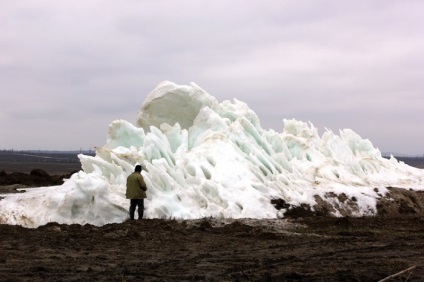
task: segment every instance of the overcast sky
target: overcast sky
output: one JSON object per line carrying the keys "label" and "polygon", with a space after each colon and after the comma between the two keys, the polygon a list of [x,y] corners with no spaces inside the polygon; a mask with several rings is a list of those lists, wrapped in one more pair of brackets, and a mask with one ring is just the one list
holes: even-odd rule
{"label": "overcast sky", "polygon": [[165,79],[180,84],[194,82],[220,101],[236,98],[246,103],[259,115],[263,129],[271,128],[281,132],[283,119],[293,118],[314,124],[322,135],[327,127],[338,134],[339,129],[350,128],[384,152],[420,155],[424,154],[424,1],[390,0],[339,1],[285,1],[221,1],[217,0],[179,1],[144,0],[136,1],[97,1],[75,0],[28,1],[2,0],[0,12],[0,128],[1,132],[0,149],[46,149],[50,150],[87,149],[105,145],[109,123],[117,119],[124,119],[134,123],[139,109],[148,93]]}

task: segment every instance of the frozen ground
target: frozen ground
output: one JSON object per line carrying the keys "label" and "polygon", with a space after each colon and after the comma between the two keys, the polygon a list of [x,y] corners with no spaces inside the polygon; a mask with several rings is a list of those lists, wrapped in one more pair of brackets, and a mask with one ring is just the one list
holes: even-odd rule
{"label": "frozen ground", "polygon": [[117,224],[109,224],[99,227],[88,225],[61,225],[53,223],[33,229],[10,225],[0,225],[0,281],[190,281],[377,281],[411,267],[416,268],[393,281],[421,281],[424,276],[424,218],[418,215],[406,217],[329,218],[325,217],[301,218],[296,220],[286,219],[258,220],[229,220],[220,223],[216,220],[182,221],[153,219]]}

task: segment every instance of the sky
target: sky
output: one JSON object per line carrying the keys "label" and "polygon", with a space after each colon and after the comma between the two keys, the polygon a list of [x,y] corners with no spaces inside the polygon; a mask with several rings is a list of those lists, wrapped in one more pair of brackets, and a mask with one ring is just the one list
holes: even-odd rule
{"label": "sky", "polygon": [[194,82],[220,101],[238,99],[248,104],[259,116],[263,128],[282,132],[283,119],[295,119],[313,123],[320,135],[327,129],[337,133],[344,128],[350,128],[385,153],[424,155],[424,16],[424,1],[404,0],[313,1],[299,0],[264,1],[240,0],[183,0],[164,1],[160,0],[119,1],[115,0],[38,0],[2,0],[0,12],[0,149],[29,150],[58,150],[91,149],[106,144],[108,126],[113,120],[122,119],[135,123],[138,112],[145,98],[161,81],[168,80],[182,85]]}

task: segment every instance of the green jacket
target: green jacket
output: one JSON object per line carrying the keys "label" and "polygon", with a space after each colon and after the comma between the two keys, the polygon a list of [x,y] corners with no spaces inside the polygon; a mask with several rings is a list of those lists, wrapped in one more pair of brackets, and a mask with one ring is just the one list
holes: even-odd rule
{"label": "green jacket", "polygon": [[145,192],[147,189],[147,187],[144,180],[142,175],[138,172],[134,172],[128,176],[127,181],[126,198],[129,199],[142,199],[146,198],[146,194]]}

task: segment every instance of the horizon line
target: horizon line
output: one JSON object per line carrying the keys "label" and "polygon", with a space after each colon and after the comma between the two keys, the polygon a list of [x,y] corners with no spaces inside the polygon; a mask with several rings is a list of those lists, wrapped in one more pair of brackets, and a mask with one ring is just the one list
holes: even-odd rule
{"label": "horizon line", "polygon": [[[96,147],[93,148],[83,149],[82,148],[78,149],[0,149],[0,151],[5,152],[5,151],[14,152],[89,152],[96,151]],[[420,157],[424,157],[424,153],[413,153],[415,154],[409,153],[389,152],[381,152],[381,156],[384,157],[390,157],[391,155],[395,157],[415,157],[419,158]]]}

